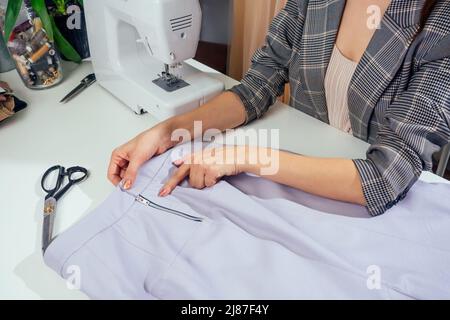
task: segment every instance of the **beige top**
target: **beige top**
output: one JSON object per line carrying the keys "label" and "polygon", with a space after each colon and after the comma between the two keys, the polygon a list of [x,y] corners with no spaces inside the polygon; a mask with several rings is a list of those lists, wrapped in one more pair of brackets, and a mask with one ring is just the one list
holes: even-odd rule
{"label": "beige top", "polygon": [[325,90],[328,108],[330,125],[348,133],[352,133],[352,130],[349,117],[348,100],[348,91],[350,83],[358,64],[344,56],[340,51],[336,45],[335,45],[325,78]]}

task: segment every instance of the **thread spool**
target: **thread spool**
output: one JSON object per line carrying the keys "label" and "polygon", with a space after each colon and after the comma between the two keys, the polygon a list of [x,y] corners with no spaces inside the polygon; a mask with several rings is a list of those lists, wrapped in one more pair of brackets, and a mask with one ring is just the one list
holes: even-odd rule
{"label": "thread spool", "polygon": [[39,17],[35,17],[37,18],[34,18],[33,22],[35,34],[36,33],[40,31],[44,29],[42,29],[43,27],[42,21]]}
{"label": "thread spool", "polygon": [[27,31],[31,28],[33,27],[29,21],[26,21],[22,23],[14,28],[13,33],[14,34],[19,34]]}
{"label": "thread spool", "polygon": [[17,69],[19,73],[24,81],[31,85],[33,84],[33,82],[30,77],[30,75],[26,66],[26,65],[23,64],[19,56],[15,54],[13,54],[12,57],[16,62]]}
{"label": "thread spool", "polygon": [[50,50],[51,46],[49,43],[45,43],[42,47],[33,53],[28,59],[29,62],[34,63],[44,56],[44,55]]}
{"label": "thread spool", "polygon": [[24,40],[19,39],[15,39],[12,41],[8,42],[7,46],[10,51],[12,54],[16,54],[20,56],[26,53],[27,52],[26,43]]}
{"label": "thread spool", "polygon": [[46,59],[50,56],[47,54],[46,55],[34,63],[32,64],[30,64],[30,66],[35,72],[42,71],[46,72],[49,68],[48,59]]}
{"label": "thread spool", "polygon": [[24,55],[18,56],[17,54],[17,61],[18,61],[24,65],[28,68],[28,61],[25,57]]}
{"label": "thread spool", "polygon": [[44,30],[42,29],[39,30],[39,31],[35,33],[30,42],[31,48],[35,51],[42,47],[42,46],[47,40],[47,36]]}

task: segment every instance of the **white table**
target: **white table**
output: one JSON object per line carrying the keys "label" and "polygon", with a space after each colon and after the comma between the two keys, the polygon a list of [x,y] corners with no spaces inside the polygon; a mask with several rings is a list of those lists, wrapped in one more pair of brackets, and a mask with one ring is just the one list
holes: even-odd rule
{"label": "white table", "polygon": [[[157,121],[150,115],[138,116],[96,84],[70,103],[62,105],[57,102],[80,82],[82,78],[93,71],[90,63],[84,63],[80,66],[65,64],[65,81],[57,87],[43,91],[32,91],[25,88],[15,71],[0,75],[1,80],[9,82],[17,95],[29,103],[28,109],[0,125],[0,299],[86,299],[85,294],[67,289],[65,282],[44,265],[41,254],[41,236],[43,193],[40,187],[41,176],[46,169],[55,164],[67,166],[80,165],[89,169],[91,174],[88,180],[73,189],[59,204],[55,232],[62,231],[99,204],[114,189],[106,179],[107,165],[112,150],[145,129],[154,125]],[[252,123],[251,128],[280,129],[280,148],[307,155],[355,158],[365,158],[367,144],[287,106],[279,103],[262,120]],[[193,61],[192,63],[225,82],[227,87],[234,85],[235,81]],[[430,173],[424,173],[422,179],[429,181],[446,181]]]}

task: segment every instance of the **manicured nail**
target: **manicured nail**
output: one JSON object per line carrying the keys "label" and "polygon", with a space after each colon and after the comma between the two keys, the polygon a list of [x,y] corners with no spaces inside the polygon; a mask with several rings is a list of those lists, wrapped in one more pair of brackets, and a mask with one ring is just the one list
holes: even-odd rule
{"label": "manicured nail", "polygon": [[172,163],[176,166],[179,166],[183,164],[183,160],[181,159],[177,160],[176,160]]}
{"label": "manicured nail", "polygon": [[161,190],[159,193],[160,198],[161,197],[165,197],[166,196],[170,193],[170,189],[167,187],[162,189]]}
{"label": "manicured nail", "polygon": [[132,181],[128,180],[124,183],[123,187],[125,190],[129,190],[131,186],[131,182]]}

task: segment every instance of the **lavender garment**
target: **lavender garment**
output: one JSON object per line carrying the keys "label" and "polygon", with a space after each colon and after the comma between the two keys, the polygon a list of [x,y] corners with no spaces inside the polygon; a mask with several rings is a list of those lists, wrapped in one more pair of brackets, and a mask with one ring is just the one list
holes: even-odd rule
{"label": "lavender garment", "polygon": [[[199,191],[184,185],[167,198],[161,199],[155,195],[174,168],[167,153],[152,160],[142,168],[138,180],[131,193],[139,194],[158,204],[204,219],[200,223],[143,205],[118,188],[104,203],[54,241],[45,254],[45,263],[65,278],[70,277],[71,266],[78,266],[81,273],[81,290],[94,299],[264,299],[412,299],[450,298],[450,185],[417,183],[404,201],[380,217],[370,218],[365,208],[324,199],[248,175],[243,175],[222,181],[213,188]],[[381,287],[375,290],[376,280],[371,272],[380,270]]]}

